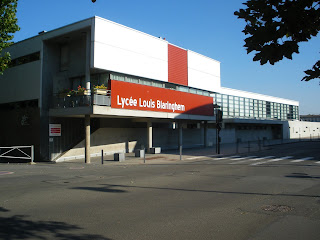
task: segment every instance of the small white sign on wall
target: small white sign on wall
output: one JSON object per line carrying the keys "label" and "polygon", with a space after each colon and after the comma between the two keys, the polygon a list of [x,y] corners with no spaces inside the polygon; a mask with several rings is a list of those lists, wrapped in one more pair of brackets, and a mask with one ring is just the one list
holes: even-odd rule
{"label": "small white sign on wall", "polygon": [[50,137],[55,136],[61,136],[61,124],[49,124],[49,135]]}

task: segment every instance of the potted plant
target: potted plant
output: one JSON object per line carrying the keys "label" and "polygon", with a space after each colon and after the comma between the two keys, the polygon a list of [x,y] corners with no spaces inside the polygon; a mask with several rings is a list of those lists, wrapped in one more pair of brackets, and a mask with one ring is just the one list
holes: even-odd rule
{"label": "potted plant", "polygon": [[107,88],[103,83],[102,85],[94,86],[94,93],[100,95],[107,95]]}
{"label": "potted plant", "polygon": [[76,92],[77,95],[87,95],[88,93],[89,92],[85,89],[87,88],[81,87],[79,84],[78,89]]}
{"label": "potted plant", "polygon": [[69,90],[68,94],[66,95],[69,97],[77,95],[77,91],[73,90]]}

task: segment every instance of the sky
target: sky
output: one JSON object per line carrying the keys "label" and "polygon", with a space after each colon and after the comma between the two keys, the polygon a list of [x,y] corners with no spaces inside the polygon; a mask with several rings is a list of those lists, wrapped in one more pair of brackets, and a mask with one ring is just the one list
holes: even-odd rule
{"label": "sky", "polygon": [[301,114],[320,114],[320,79],[307,82],[300,81],[304,75],[304,71],[311,68],[320,58],[320,35],[305,43],[300,44],[299,54],[293,54],[293,60],[284,59],[274,65],[266,64],[261,66],[259,62],[253,62],[254,53],[248,55],[243,45],[246,37],[242,31],[245,25],[244,21],[234,16],[234,12],[244,7],[242,0],[163,0],[159,1],[141,0],[98,0],[94,3],[89,0],[19,0],[17,12],[18,24],[21,30],[15,34],[14,41],[17,42],[36,35],[43,30],[49,31],[93,16],[98,16],[158,37],[164,37],[170,43],[199,53],[221,62],[221,86],[236,89],[299,101]]}

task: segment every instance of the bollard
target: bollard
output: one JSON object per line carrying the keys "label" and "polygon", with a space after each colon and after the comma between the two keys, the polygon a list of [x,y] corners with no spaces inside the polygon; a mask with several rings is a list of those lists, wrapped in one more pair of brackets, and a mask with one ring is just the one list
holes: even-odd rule
{"label": "bollard", "polygon": [[104,163],[103,156],[104,152],[103,154],[103,148],[101,151],[101,163],[103,166]]}
{"label": "bollard", "polygon": [[144,154],[143,152],[144,158],[144,163],[146,163],[146,155],[145,157],[146,153],[145,155],[146,151],[146,149],[144,147]]}
{"label": "bollard", "polygon": [[34,160],[34,145],[31,145],[31,164],[33,164]]}
{"label": "bollard", "polygon": [[182,159],[182,146],[181,144],[179,148],[180,150],[180,162]]}

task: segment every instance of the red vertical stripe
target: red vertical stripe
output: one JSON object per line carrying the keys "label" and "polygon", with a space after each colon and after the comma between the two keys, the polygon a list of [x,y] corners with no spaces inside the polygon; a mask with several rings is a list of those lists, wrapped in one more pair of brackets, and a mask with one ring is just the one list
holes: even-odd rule
{"label": "red vertical stripe", "polygon": [[178,84],[188,86],[188,67],[187,50],[182,49],[178,47],[168,44],[168,80],[169,82]]}

